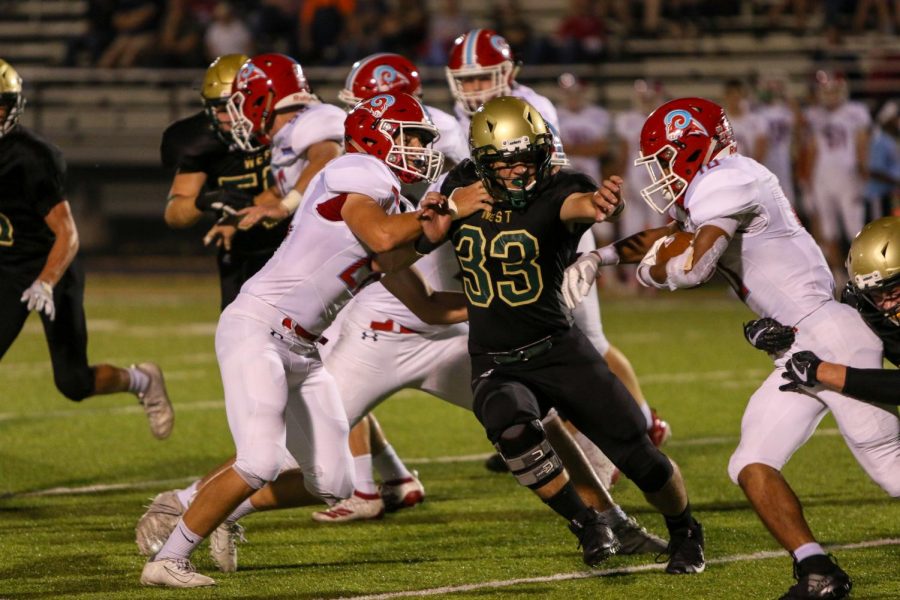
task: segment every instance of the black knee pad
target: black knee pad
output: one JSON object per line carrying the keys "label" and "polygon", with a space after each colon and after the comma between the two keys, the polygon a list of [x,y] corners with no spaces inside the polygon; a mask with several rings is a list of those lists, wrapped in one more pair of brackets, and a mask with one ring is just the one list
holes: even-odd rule
{"label": "black knee pad", "polygon": [[535,419],[529,422],[513,425],[502,432],[495,446],[504,458],[511,472],[522,485],[534,489],[540,488],[563,471],[562,462],[550,444],[540,421]]}
{"label": "black knee pad", "polygon": [[533,420],[540,420],[540,410],[536,399],[531,391],[524,385],[519,382],[486,378],[479,382],[473,391],[474,398],[473,405],[473,411],[485,429],[488,438],[493,444],[497,444],[502,433],[512,425],[527,423]]}
{"label": "black knee pad", "polygon": [[665,455],[652,445],[649,439],[642,439],[641,443],[632,445],[624,452],[615,457],[609,457],[627,477],[632,480],[644,493],[654,493],[660,490],[670,479],[674,470],[670,461]]}
{"label": "black knee pad", "polygon": [[77,369],[77,370],[54,372],[54,381],[57,388],[67,399],[74,401],[80,401],[92,395],[94,391],[94,377],[92,368]]}

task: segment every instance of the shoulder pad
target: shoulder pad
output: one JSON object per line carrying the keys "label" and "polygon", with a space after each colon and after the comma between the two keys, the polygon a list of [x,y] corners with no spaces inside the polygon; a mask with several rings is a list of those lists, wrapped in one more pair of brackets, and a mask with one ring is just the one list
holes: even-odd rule
{"label": "shoulder pad", "polygon": [[216,135],[212,129],[205,113],[201,112],[174,122],[164,131],[160,147],[161,161],[164,167],[175,169],[180,169],[186,166],[191,169],[196,169],[196,161],[205,157],[227,152],[228,148]]}
{"label": "shoulder pad", "polygon": [[322,171],[322,176],[329,190],[338,193],[355,193],[365,195],[377,200],[392,197],[394,189],[399,189],[400,185],[388,166],[378,159],[369,155],[353,153],[340,156],[329,163]]}
{"label": "shoulder pad", "polygon": [[292,152],[298,156],[304,156],[310,147],[320,142],[331,141],[343,144],[344,134],[344,121],[347,115],[341,108],[328,104],[315,104],[300,112],[287,127],[290,127],[288,142]]}
{"label": "shoulder pad", "polygon": [[758,187],[756,178],[733,165],[729,165],[727,159],[706,173],[701,173],[692,183],[685,200],[685,208],[689,212],[692,222],[698,226],[717,218],[732,217],[747,213],[758,203]]}

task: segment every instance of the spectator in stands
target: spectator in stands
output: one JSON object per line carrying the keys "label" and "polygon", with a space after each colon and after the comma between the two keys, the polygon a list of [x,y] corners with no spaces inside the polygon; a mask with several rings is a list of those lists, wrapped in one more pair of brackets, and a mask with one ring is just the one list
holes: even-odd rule
{"label": "spectator in stands", "polygon": [[170,67],[191,67],[205,64],[201,44],[204,29],[211,20],[211,13],[216,3],[210,4],[209,0],[168,0],[168,6],[163,21],[159,43],[160,60],[163,66]]}
{"label": "spectator in stands", "polygon": [[505,38],[511,47],[514,56],[518,57],[527,64],[541,64],[547,62],[549,52],[543,39],[535,33],[526,13],[521,7],[518,0],[497,0],[493,5],[491,15],[492,29]]}
{"label": "spectator in stands", "polygon": [[568,14],[562,19],[557,28],[554,37],[558,60],[564,64],[595,61],[604,53],[606,45],[606,26],[599,14],[598,2],[594,0],[570,0]]}
{"label": "spectator in stands", "polygon": [[260,52],[277,52],[293,56],[299,56],[297,36],[299,19],[300,0],[261,0],[249,16],[248,22],[253,33],[253,38],[258,46]]}
{"label": "spectator in stands", "polygon": [[[112,21],[116,6],[116,0],[92,0],[88,5],[88,9],[86,17],[87,23],[87,31],[82,35],[68,41],[66,55],[64,61],[64,66],[76,66],[85,62],[91,65],[96,64],[100,56],[115,37],[115,31]],[[82,55],[87,54],[87,60],[83,60]]]}
{"label": "spectator in stands", "polygon": [[869,16],[873,8],[876,15],[873,28],[883,33],[892,33],[894,29],[894,22],[888,0],[857,0],[855,12],[853,18],[852,28],[854,32],[859,32],[863,31],[868,23]]}
{"label": "spectator in stands", "polygon": [[449,49],[460,32],[471,30],[473,26],[468,15],[461,11],[459,0],[444,0],[442,7],[432,17],[429,24],[428,47],[424,62],[429,65],[438,66],[443,66],[447,64]]}
{"label": "spectator in stands", "polygon": [[733,129],[738,151],[743,155],[764,163],[767,152],[767,134],[765,121],[751,111],[746,84],[740,79],[730,79],[725,82],[723,90],[723,106]]}
{"label": "spectator in stands", "polygon": [[213,18],[204,35],[204,42],[207,58],[211,61],[220,56],[236,54],[243,55],[254,55],[254,47],[251,32],[242,20],[238,19],[233,5],[229,0],[219,2],[214,11]]}
{"label": "spectator in stands", "polygon": [[314,62],[329,64],[334,64],[340,60],[340,52],[339,45],[343,34],[348,28],[348,22],[353,19],[357,3],[353,0],[304,0],[300,12],[300,19],[299,46],[302,62]]}
{"label": "spectator in stands", "polygon": [[381,20],[380,34],[383,51],[395,53],[405,56],[418,57],[424,53],[425,45],[427,38],[429,17],[424,4],[417,0],[393,0],[391,8]]}
{"label": "spectator in stands", "polygon": [[97,66],[104,68],[118,67],[123,68],[135,66],[141,58],[149,52],[158,40],[158,27],[162,16],[163,0],[118,0],[112,18],[112,23],[116,32],[116,36],[99,59]]}
{"label": "spectator in stands", "polygon": [[381,36],[381,26],[384,15],[388,13],[390,9],[385,0],[369,0],[360,4],[348,20],[342,38],[341,49],[344,61],[354,60],[361,56],[366,56],[383,51]]}
{"label": "spectator in stands", "polygon": [[867,213],[867,222],[885,216],[900,215],[900,142],[900,113],[897,102],[889,101],[882,106],[876,117],[877,128],[873,132],[869,153],[869,178],[866,184],[865,193]]}

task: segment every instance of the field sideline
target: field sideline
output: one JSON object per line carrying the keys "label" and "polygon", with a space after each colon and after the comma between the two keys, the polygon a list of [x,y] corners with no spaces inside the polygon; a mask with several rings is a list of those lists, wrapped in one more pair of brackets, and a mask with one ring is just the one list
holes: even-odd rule
{"label": "field sideline", "polygon": [[[508,476],[487,473],[480,463],[490,447],[473,415],[417,392],[403,391],[376,411],[397,452],[419,471],[428,495],[424,505],[384,517],[384,521],[326,526],[308,518],[313,508],[251,515],[244,522],[248,541],[241,545],[238,573],[217,574],[203,545],[193,558],[199,569],[219,581],[216,588],[189,591],[143,588],[138,581],[143,560],[133,543],[133,528],[150,495],[185,484],[234,452],[225,418],[213,343],[219,290],[213,277],[110,276],[93,274],[88,276],[86,301],[92,362],[132,363],[151,359],[163,365],[177,420],[171,439],[160,443],[151,437],[141,410],[130,395],[96,397],[76,406],[56,392],[40,323],[33,315],[0,366],[0,598],[405,598],[662,598],[735,599],[777,598],[792,584],[790,560],[763,528],[725,472],[728,458],[736,443],[745,401],[769,371],[770,360],[744,343],[740,326],[751,314],[722,287],[642,299],[604,298],[603,307],[606,333],[632,360],[652,405],[671,423],[675,434],[666,452],[681,465],[707,540],[708,572],[697,576],[666,576],[652,556],[614,557],[593,571],[584,568],[576,542],[561,520]],[[813,530],[854,579],[854,599],[900,598],[900,507],[867,478],[845,447],[830,417],[784,471],[802,500]],[[625,509],[658,534],[666,528],[627,480],[612,492]]]}

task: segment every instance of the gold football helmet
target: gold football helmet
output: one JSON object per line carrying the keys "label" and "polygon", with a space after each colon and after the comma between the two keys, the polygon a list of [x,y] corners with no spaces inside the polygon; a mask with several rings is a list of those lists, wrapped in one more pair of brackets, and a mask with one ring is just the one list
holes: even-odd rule
{"label": "gold football helmet", "polygon": [[[900,217],[891,216],[878,219],[867,224],[853,241],[847,259],[846,265],[854,295],[895,325],[900,326]],[[860,306],[861,311],[867,307]]]}
{"label": "gold football helmet", "polygon": [[8,133],[16,124],[24,109],[25,101],[22,92],[22,79],[11,65],[0,58],[0,109],[5,109],[5,114],[0,115],[0,137]]}
{"label": "gold football helmet", "polygon": [[225,113],[224,106],[232,94],[232,84],[242,65],[250,58],[246,55],[240,54],[231,54],[221,56],[214,60],[206,70],[201,87],[201,95],[205,109],[218,136],[226,143],[231,144],[232,140],[226,131],[223,131],[219,116],[220,112]]}
{"label": "gold football helmet", "polygon": [[487,190],[496,200],[508,202],[515,208],[524,208],[551,169],[551,159],[554,149],[552,133],[537,110],[522,99],[509,96],[501,96],[487,102],[472,115],[469,139],[472,158],[477,172]]}

